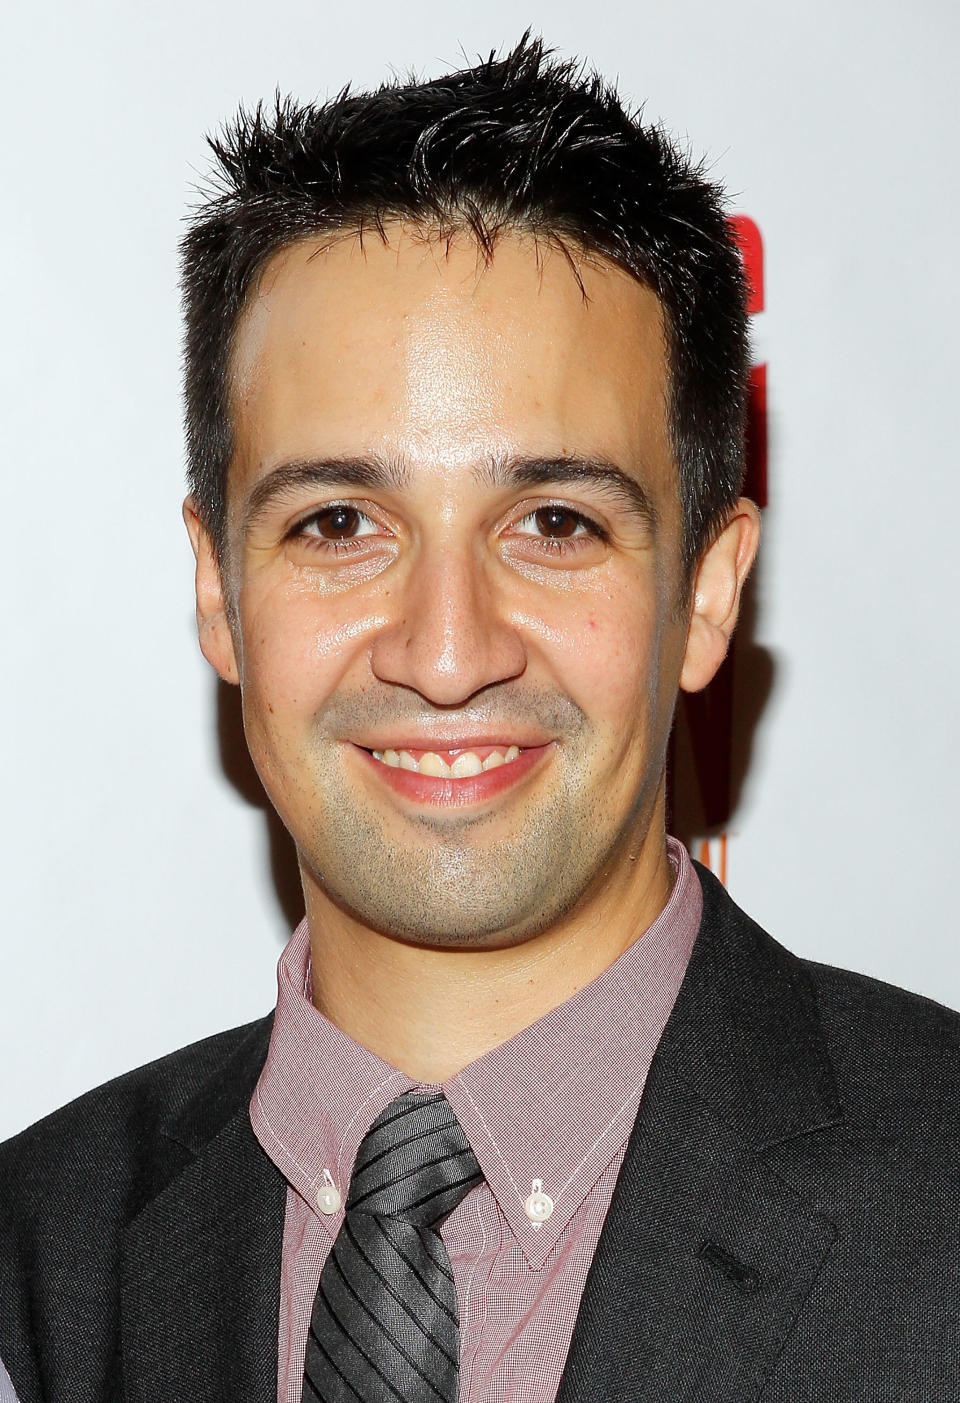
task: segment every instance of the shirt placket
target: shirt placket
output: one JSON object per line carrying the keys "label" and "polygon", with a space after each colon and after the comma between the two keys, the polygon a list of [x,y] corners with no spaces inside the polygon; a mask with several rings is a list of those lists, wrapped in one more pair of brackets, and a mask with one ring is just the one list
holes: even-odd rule
{"label": "shirt placket", "polygon": [[464,1283],[459,1303],[460,1315],[460,1386],[459,1403],[484,1403],[479,1391],[482,1374],[481,1350],[484,1344],[489,1282],[503,1249],[505,1232],[509,1231],[496,1200],[488,1185],[484,1183],[475,1190],[443,1228],[441,1234],[455,1268],[457,1280]]}

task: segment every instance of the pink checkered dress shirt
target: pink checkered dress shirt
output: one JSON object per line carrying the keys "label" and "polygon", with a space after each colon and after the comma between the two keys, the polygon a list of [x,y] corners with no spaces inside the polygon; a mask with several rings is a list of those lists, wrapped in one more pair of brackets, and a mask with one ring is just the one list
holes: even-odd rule
{"label": "pink checkered dress shirt", "polygon": [[[677,876],[671,897],[657,921],[597,980],[444,1083],[442,1087],[486,1176],[462,1201],[441,1229],[456,1281],[461,1327],[460,1403],[551,1403],[555,1400],[586,1278],[610,1201],[651,1061],[677,994],[700,921],[703,896],[686,850],[670,838],[668,851]],[[319,1212],[317,1192],[333,1182],[345,1202],[358,1145],[376,1117],[395,1097],[419,1085],[333,1026],[310,1002],[309,937],[305,920],[289,941],[278,968],[279,995],[269,1054],[251,1102],[251,1123],[260,1143],[288,1181],[283,1242],[279,1329],[278,1403],[300,1403],[308,1326],[321,1271],[344,1216]],[[547,1220],[535,1226],[524,1209],[535,1180],[555,1204]]]}

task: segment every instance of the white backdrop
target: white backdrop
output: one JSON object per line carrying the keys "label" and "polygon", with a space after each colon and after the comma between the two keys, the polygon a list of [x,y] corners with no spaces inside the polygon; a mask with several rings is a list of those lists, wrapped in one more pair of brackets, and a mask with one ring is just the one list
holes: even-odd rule
{"label": "white backdrop", "polygon": [[2,722],[5,747],[0,972],[0,1138],[97,1082],[195,1038],[256,1016],[273,1005],[275,961],[295,912],[275,895],[267,826],[245,778],[224,775],[218,740],[216,688],[193,639],[190,555],[178,514],[182,485],[175,246],[192,179],[206,166],[202,136],[237,106],[282,88],[310,98],[413,66],[428,74],[515,40],[529,23],[563,52],[584,55],[709,160],[766,239],[766,310],[757,320],[758,355],[770,365],[770,495],[752,641],[772,667],[772,688],[754,735],[751,765],[729,828],[727,881],[734,896],[790,948],[960,1005],[960,957],[955,950],[954,877],[956,523],[960,503],[953,418],[958,370],[956,99],[958,8],[946,0],[807,0],[804,4],[531,0],[526,4],[320,3],[178,0],[143,7],[107,0],[10,8],[2,40],[3,298]]}

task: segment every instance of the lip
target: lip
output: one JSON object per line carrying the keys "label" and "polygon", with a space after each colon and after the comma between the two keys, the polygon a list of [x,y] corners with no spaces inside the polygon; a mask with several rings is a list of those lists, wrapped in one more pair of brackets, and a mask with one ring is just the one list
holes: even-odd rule
{"label": "lip", "polygon": [[[399,795],[418,804],[427,804],[441,808],[457,809],[482,804],[511,789],[534,771],[554,748],[555,742],[551,741],[544,744],[523,748],[518,759],[473,776],[456,779],[430,776],[388,765],[375,759],[369,751],[357,745],[353,747],[378,780]],[[434,737],[433,743],[444,749],[471,749],[470,744],[447,742],[441,747]],[[473,745],[520,744],[514,740],[503,742],[486,739],[482,742],[474,740]],[[418,744],[409,746],[399,743],[389,748],[406,749],[424,749],[422,737]]]}

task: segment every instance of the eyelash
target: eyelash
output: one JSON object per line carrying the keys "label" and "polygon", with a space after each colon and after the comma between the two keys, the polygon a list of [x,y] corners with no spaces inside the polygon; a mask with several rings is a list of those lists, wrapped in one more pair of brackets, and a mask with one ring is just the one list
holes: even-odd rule
{"label": "eyelash", "polygon": [[[532,539],[536,539],[542,549],[551,554],[559,555],[572,553],[595,541],[606,542],[609,534],[593,519],[563,503],[545,502],[525,514],[516,524],[518,526],[541,512],[554,510],[574,519],[576,535],[565,537],[535,536],[530,533]],[[580,527],[585,528],[581,533]]]}
{"label": "eyelash", "polygon": [[358,516],[372,522],[372,518],[350,502],[333,502],[312,513],[300,521],[288,532],[287,539],[297,539],[306,543],[309,549],[336,556],[340,556],[353,553],[358,549],[362,549],[367,536],[337,540],[328,540],[308,534],[305,528],[322,517],[340,510],[356,512]]}
{"label": "eyelash", "polygon": [[[574,519],[576,534],[566,537],[537,536],[533,533],[521,533],[538,543],[549,554],[560,555],[573,553],[593,541],[607,542],[609,534],[593,519],[563,503],[547,501],[525,513],[514,525],[518,526],[544,511],[556,510]],[[287,534],[287,539],[297,539],[308,544],[309,549],[336,556],[343,556],[363,549],[367,535],[352,538],[328,540],[308,533],[305,528],[337,510],[352,511],[371,522],[373,518],[350,502],[332,502],[297,522]]]}

